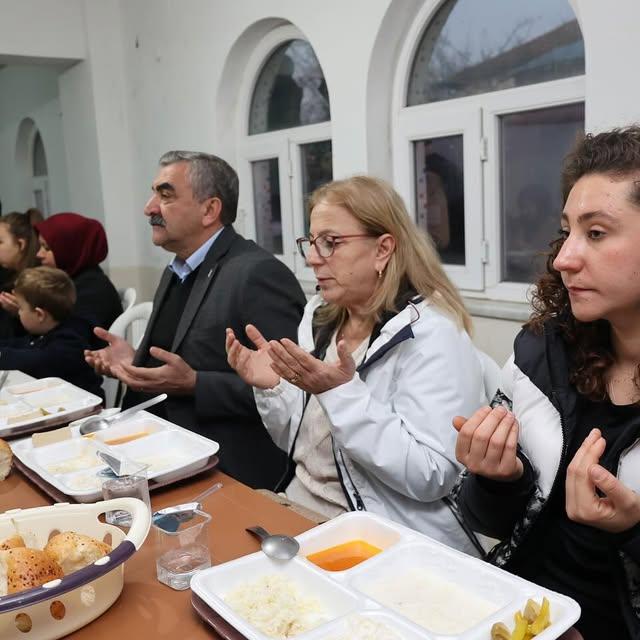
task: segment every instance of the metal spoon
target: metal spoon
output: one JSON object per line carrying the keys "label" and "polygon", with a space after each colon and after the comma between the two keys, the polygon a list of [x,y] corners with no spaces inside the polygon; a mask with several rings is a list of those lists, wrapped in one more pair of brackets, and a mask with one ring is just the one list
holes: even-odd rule
{"label": "metal spoon", "polygon": [[261,549],[269,557],[279,560],[289,560],[296,556],[299,550],[300,545],[293,537],[279,534],[274,535],[270,534],[263,528],[258,526],[246,528],[246,531],[251,533],[261,540]]}
{"label": "metal spoon", "polygon": [[163,401],[169,396],[164,393],[138,404],[108,418],[104,418],[97,416],[89,418],[80,426],[79,431],[81,435],[85,435],[111,427],[114,424],[138,412]]}
{"label": "metal spoon", "polygon": [[202,511],[202,500],[206,497],[222,488],[222,483],[218,482],[194,498],[189,502],[165,508],[153,513],[152,521],[155,526],[169,532],[174,532],[178,530],[180,523],[188,521],[192,519],[196,511]]}

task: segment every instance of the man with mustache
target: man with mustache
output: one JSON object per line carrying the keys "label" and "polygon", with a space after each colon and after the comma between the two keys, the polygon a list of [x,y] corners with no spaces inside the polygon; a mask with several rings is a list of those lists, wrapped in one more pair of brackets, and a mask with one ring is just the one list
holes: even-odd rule
{"label": "man with mustache", "polygon": [[158,173],[152,184],[152,194],[143,211],[151,224],[153,243],[175,254],[164,273],[154,298],[153,311],[141,343],[136,351],[124,340],[101,328],[95,328],[96,335],[110,344],[106,349],[85,352],[86,360],[100,373],[116,377],[128,386],[124,407],[165,391],[169,399],[152,410],[160,416],[219,442],[221,469],[250,486],[274,488],[284,470],[286,457],[272,442],[257,413],[251,387],[245,384],[228,365],[225,350],[225,331],[228,326],[244,339],[244,328],[248,323],[257,324],[267,339],[287,337],[295,340],[305,301],[304,295],[293,273],[277,258],[235,232],[232,225],[236,217],[238,197],[238,179],[234,170],[222,159],[205,153],[171,151],[160,157]]}

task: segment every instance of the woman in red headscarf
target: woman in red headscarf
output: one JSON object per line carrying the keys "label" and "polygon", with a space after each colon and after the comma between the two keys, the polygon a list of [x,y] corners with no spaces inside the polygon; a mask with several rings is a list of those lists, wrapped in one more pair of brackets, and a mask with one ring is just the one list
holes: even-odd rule
{"label": "woman in red headscarf", "polygon": [[112,283],[99,265],[107,257],[108,245],[105,231],[101,223],[96,220],[74,213],[65,212],[56,214],[33,226],[39,235],[40,248],[37,255],[43,265],[61,268],[71,277],[75,284],[77,297],[75,315],[88,321],[92,327],[98,326],[108,328],[122,312],[122,306],[119,294]]}

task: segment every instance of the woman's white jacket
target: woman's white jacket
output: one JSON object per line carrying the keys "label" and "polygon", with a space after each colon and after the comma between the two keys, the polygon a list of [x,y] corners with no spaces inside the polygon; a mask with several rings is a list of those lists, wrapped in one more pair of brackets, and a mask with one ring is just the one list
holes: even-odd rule
{"label": "woman's white jacket", "polygon": [[[408,305],[383,326],[379,335],[369,347],[364,360],[351,381],[316,396],[332,424],[333,446],[339,477],[353,510],[369,510],[411,527],[446,544],[476,555],[476,551],[445,500],[456,481],[461,467],[455,459],[456,433],[450,422],[455,415],[469,416],[486,401],[481,361],[468,335],[428,301]],[[257,407],[267,429],[278,446],[291,454],[305,405],[305,392],[283,379],[276,388],[264,390],[254,389]],[[313,314],[323,300],[316,295],[307,305],[298,332],[299,344],[310,353],[314,347],[312,324]]]}

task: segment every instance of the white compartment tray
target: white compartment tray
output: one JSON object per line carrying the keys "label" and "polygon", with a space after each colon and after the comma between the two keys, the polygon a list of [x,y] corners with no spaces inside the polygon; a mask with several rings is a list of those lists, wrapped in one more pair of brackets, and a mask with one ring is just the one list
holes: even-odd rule
{"label": "white compartment tray", "polygon": [[[345,514],[296,537],[301,546],[300,555],[288,562],[276,562],[259,552],[199,572],[191,581],[192,592],[214,612],[210,616],[194,598],[194,606],[203,618],[227,638],[246,638],[250,640],[266,640],[270,638],[244,619],[225,602],[226,595],[241,583],[253,583],[261,576],[279,574],[295,582],[300,592],[317,599],[327,615],[324,623],[309,631],[292,637],[302,640],[331,640],[349,636],[349,629],[368,620],[384,625],[403,640],[489,640],[492,625],[500,620],[513,630],[515,612],[524,608],[529,597],[540,603],[545,596],[550,602],[551,626],[536,637],[542,640],[556,639],[579,619],[580,608],[574,600],[517,577],[478,559],[466,555],[405,527],[373,514],[360,512]],[[308,554],[359,538],[380,548],[382,552],[350,569],[342,571],[326,571],[306,560]],[[401,592],[409,575],[421,582],[432,580],[429,590],[416,597],[417,590]],[[417,602],[412,613],[397,611],[388,596],[392,593],[399,593],[404,606],[415,597]],[[471,616],[476,605],[475,622],[464,625],[464,616]],[[237,637],[230,633],[227,624],[238,632]],[[427,617],[419,625],[415,615]]]}
{"label": "white compartment tray", "polygon": [[60,378],[51,377],[5,386],[0,393],[0,437],[14,437],[66,423],[95,412],[102,402],[101,398],[69,383]]}
{"label": "white compartment tray", "polygon": [[[149,413],[143,411],[92,437],[104,442],[116,441],[139,436],[135,439],[111,446],[114,452],[120,452],[131,459],[148,465],[147,478],[157,483],[166,484],[193,474],[206,467],[219,448],[217,443]],[[12,450],[17,459],[31,472],[36,474],[60,493],[78,502],[93,502],[101,497],[102,477],[96,474],[107,467],[96,455],[90,439],[81,436],[77,427],[71,427],[72,438],[35,448],[30,437],[10,443]]]}

